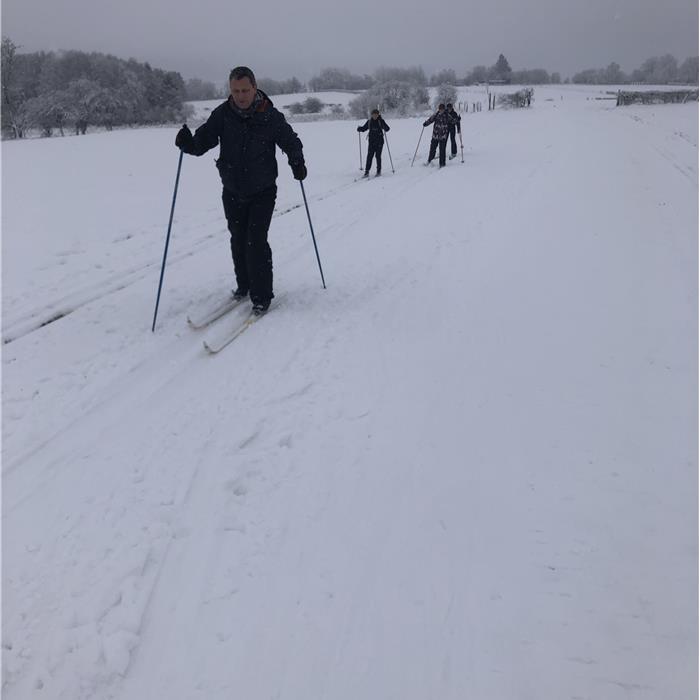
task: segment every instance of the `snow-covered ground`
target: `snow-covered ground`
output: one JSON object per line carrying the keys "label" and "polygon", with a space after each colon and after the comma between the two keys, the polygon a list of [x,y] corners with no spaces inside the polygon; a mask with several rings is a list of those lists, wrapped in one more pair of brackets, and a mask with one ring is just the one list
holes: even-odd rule
{"label": "snow-covered ground", "polygon": [[384,177],[360,183],[356,122],[297,123],[310,170],[305,184],[328,288],[321,285],[299,187],[281,156],[278,205],[271,229],[278,307],[216,357],[205,355],[201,339],[237,323],[242,312],[223,319],[211,331],[190,331],[185,316],[225,297],[233,282],[214,154],[184,160],[158,327],[150,329],[177,160],[173,129],[144,129],[3,145],[3,690],[7,700],[295,699],[684,699],[697,695],[697,302],[698,104],[619,108],[559,86],[537,91],[531,109],[464,115],[464,164],[452,159],[444,170],[422,167],[429,141],[424,133],[415,167],[409,167],[422,128],[420,119],[389,120],[394,175],[385,150]]}
{"label": "snow-covered ground", "polygon": [[[358,96],[359,92],[341,91],[322,91],[318,92],[299,93],[270,96],[275,106],[287,116],[292,116],[289,108],[291,104],[302,102],[310,97],[318,98],[324,105],[322,114],[329,114],[334,106],[346,108],[351,100]],[[213,109],[222,103],[223,99],[188,102],[194,109],[193,123],[196,124],[205,120]]]}

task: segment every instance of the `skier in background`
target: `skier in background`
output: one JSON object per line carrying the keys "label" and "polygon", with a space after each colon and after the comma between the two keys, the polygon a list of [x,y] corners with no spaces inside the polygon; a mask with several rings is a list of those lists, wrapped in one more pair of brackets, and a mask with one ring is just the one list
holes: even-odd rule
{"label": "skier in background", "polygon": [[434,158],[439,146],[439,167],[444,167],[446,163],[446,148],[450,125],[454,121],[447,113],[444,103],[440,103],[437,112],[424,122],[424,128],[434,123],[428,162],[428,166]]}
{"label": "skier in background", "polygon": [[451,149],[450,159],[456,157],[457,153],[456,132],[461,135],[461,117],[453,108],[452,102],[446,105],[446,110],[448,117],[452,120],[449,126],[449,134]]}
{"label": "skier in background", "polygon": [[356,127],[358,132],[363,132],[369,130],[368,141],[368,149],[364,177],[369,177],[373,157],[376,157],[376,175],[381,176],[381,155],[384,143],[384,132],[390,131],[390,128],[381,116],[378,108],[371,111],[371,118],[366,121],[364,125]]}

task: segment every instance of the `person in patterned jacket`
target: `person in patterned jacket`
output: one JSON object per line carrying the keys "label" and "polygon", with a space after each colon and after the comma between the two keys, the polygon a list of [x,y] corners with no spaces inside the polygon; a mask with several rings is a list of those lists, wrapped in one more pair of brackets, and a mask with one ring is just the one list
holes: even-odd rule
{"label": "person in patterned jacket", "polygon": [[371,117],[364,125],[356,127],[358,132],[363,132],[369,130],[368,141],[368,149],[364,177],[368,177],[371,168],[373,156],[376,157],[376,176],[381,175],[381,155],[384,143],[384,132],[387,132],[390,128],[381,116],[378,108],[371,111]]}
{"label": "person in patterned jacket", "polygon": [[440,103],[437,112],[430,117],[422,126],[426,127],[433,123],[433,131],[428,161],[428,165],[435,158],[436,152],[439,146],[439,167],[445,166],[446,162],[446,148],[450,125],[457,122],[446,112],[445,103]]}

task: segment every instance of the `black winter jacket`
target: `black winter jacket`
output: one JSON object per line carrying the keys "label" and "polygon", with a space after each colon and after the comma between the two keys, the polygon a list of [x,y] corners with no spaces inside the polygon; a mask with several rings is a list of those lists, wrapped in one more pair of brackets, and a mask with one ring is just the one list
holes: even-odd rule
{"label": "black winter jacket", "polygon": [[369,130],[369,142],[374,145],[383,144],[384,140],[384,132],[385,132],[391,129],[386,123],[381,116],[376,120],[371,118],[362,126],[358,127],[358,131],[360,132]]}
{"label": "black winter jacket", "polygon": [[457,133],[461,133],[461,115],[452,109],[452,111],[446,110],[447,114],[451,118],[452,122],[449,126],[449,134],[455,134],[455,128]]}
{"label": "black winter jacket", "polygon": [[195,131],[191,145],[184,150],[191,155],[200,156],[219,144],[220,148],[219,158],[216,162],[224,188],[232,193],[241,197],[252,196],[275,185],[278,171],[274,147],[278,146],[286,153],[290,165],[304,162],[302,143],[282,114],[273,105],[272,101],[262,91],[258,91],[262,99],[257,107],[249,114],[243,114],[232,106],[231,98],[213,110],[208,120]]}

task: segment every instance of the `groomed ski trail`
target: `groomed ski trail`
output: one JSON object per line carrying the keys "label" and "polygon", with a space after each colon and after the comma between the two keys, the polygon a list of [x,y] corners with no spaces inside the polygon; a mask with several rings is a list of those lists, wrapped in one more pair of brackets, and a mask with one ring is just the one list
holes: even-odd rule
{"label": "groomed ski trail", "polygon": [[[692,622],[680,602],[694,598],[698,584],[684,576],[693,542],[684,521],[694,502],[692,455],[686,449],[695,409],[686,387],[697,380],[687,336],[698,310],[689,289],[696,281],[697,246],[680,215],[696,195],[688,178],[653,147],[687,164],[687,150],[664,135],[647,145],[616,112],[552,110],[475,122],[472,149],[433,176],[410,164],[410,144],[394,153],[397,174],[318,202],[311,208],[329,289],[322,291],[303,208],[272,223],[276,290],[285,292],[285,305],[255,325],[214,362],[203,361],[200,336],[185,326],[191,302],[230,288],[223,263],[226,240],[181,261],[171,275],[155,337],[148,332],[152,285],[139,281],[9,345],[4,366],[36,379],[25,387],[9,377],[5,455],[12,468],[4,480],[5,634],[5,694],[9,700],[45,697],[64,699],[328,698],[395,697],[408,700],[530,696],[550,700],[571,695],[681,697],[694,658]],[[621,180],[637,198],[634,211],[616,194]],[[639,158],[661,172],[650,199],[648,175]],[[27,423],[39,416],[43,441]]]}

